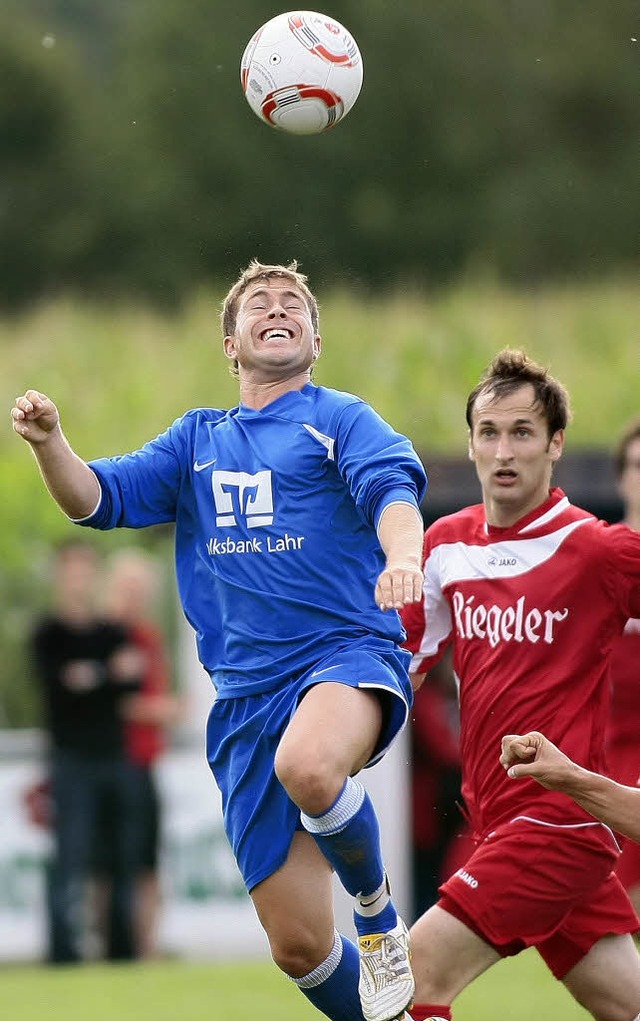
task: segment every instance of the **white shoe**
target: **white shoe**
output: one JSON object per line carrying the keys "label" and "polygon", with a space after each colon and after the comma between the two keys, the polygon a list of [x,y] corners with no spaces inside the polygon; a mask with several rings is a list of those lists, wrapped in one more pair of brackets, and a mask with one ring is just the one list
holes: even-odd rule
{"label": "white shoe", "polygon": [[359,993],[365,1021],[391,1021],[402,1018],[405,1010],[411,1006],[415,985],[410,963],[409,933],[403,921],[399,917],[397,924],[390,932],[361,936],[358,940],[360,964]]}

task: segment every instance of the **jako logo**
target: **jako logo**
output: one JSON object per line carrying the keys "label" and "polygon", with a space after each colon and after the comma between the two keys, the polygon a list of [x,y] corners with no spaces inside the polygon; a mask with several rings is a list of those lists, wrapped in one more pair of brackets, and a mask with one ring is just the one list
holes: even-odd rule
{"label": "jako logo", "polygon": [[477,880],[463,868],[461,868],[454,874],[457,876],[471,888],[476,889],[479,885]]}
{"label": "jako logo", "polygon": [[499,558],[495,557],[491,557],[487,562],[489,567],[507,567],[516,566],[517,562],[517,557],[505,557]]}

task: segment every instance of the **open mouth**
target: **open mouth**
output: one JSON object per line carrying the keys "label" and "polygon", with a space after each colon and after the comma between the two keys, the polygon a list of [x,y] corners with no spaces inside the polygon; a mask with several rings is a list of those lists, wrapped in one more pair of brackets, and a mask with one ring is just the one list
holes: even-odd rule
{"label": "open mouth", "polygon": [[293,332],[287,328],[281,327],[273,328],[267,330],[261,334],[261,339],[266,342],[274,340],[287,340],[293,338]]}
{"label": "open mouth", "polygon": [[517,478],[517,471],[510,469],[499,469],[494,473],[495,477],[499,479],[508,481]]}

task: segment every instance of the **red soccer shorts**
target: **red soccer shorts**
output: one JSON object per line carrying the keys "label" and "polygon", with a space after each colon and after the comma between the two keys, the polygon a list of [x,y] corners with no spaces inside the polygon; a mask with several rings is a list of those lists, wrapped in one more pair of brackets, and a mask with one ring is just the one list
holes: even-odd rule
{"label": "red soccer shorts", "polygon": [[638,919],[619,881],[612,871],[618,855],[617,845],[607,828],[597,824],[562,827],[519,818],[499,827],[479,843],[469,859],[441,888],[439,906],[457,918],[506,958],[534,945],[556,978],[561,979],[604,935],[630,933],[638,930]]}

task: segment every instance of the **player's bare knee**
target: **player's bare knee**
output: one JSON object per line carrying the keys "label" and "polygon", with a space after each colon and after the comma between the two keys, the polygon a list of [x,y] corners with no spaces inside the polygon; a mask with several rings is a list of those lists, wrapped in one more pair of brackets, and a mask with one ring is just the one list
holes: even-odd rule
{"label": "player's bare knee", "polygon": [[632,1007],[604,1000],[600,1003],[588,1003],[581,1004],[591,1015],[595,1021],[637,1021],[640,1016],[640,1003]]}
{"label": "player's bare knee", "polygon": [[640,995],[636,990],[636,984],[615,988],[604,980],[584,988],[573,986],[565,980],[565,984],[576,1001],[597,1021],[636,1021],[640,1015]]}
{"label": "player's bare knee", "polygon": [[279,780],[293,801],[304,811],[314,815],[320,814],[328,809],[339,792],[336,788],[337,781],[332,768],[327,762],[313,753],[299,749],[295,750],[288,747],[278,749],[275,760],[275,771]]}
{"label": "player's bare knee", "polygon": [[297,929],[296,931],[275,937],[270,939],[270,950],[273,961],[283,973],[292,978],[300,978],[312,972],[326,957],[328,952],[319,939],[318,934],[307,930],[301,931]]}
{"label": "player's bare knee", "polygon": [[610,991],[602,990],[596,995],[592,995],[582,1004],[592,1015],[596,1021],[636,1021],[640,1015],[640,996],[632,995],[630,990]]}

